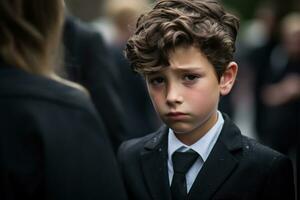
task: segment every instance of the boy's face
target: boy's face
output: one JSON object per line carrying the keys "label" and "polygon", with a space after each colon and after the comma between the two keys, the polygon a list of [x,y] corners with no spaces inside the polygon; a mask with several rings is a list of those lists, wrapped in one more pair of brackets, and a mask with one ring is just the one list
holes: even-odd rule
{"label": "boy's face", "polygon": [[223,93],[223,78],[221,78],[221,82],[219,83],[212,64],[207,59],[197,48],[192,46],[187,48],[181,47],[176,48],[176,50],[170,53],[169,61],[170,66],[160,71],[146,75],[147,87],[154,106],[161,118],[174,132],[181,141],[187,144],[196,142],[200,138],[214,125],[217,119],[217,112],[216,112],[219,100],[219,95]]}

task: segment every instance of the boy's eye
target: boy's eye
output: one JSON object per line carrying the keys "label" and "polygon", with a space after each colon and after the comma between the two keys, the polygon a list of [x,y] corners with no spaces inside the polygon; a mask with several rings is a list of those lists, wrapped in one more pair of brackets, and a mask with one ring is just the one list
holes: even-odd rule
{"label": "boy's eye", "polygon": [[189,81],[189,82],[197,80],[199,77],[199,76],[191,74],[186,74],[188,75],[184,75],[183,79],[185,80],[183,81]]}
{"label": "boy's eye", "polygon": [[156,78],[151,78],[150,81],[151,84],[154,85],[159,85],[163,83],[165,82],[163,81],[165,81],[163,77],[154,77]]}

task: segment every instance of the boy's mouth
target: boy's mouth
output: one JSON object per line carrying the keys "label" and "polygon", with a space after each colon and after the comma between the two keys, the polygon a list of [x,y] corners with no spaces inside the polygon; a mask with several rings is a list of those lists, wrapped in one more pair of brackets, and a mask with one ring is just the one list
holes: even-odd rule
{"label": "boy's mouth", "polygon": [[183,115],[187,115],[185,113],[179,112],[171,112],[167,113],[167,116],[174,116]]}
{"label": "boy's mouth", "polygon": [[175,120],[179,120],[184,119],[188,116],[187,115],[186,113],[178,112],[170,112],[165,115],[170,119]]}

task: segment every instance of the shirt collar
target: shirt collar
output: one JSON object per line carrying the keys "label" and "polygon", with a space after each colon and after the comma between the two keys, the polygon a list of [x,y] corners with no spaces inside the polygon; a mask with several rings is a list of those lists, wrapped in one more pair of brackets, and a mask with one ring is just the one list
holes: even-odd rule
{"label": "shirt collar", "polygon": [[221,113],[217,110],[218,115],[218,119],[214,126],[200,139],[195,143],[189,146],[181,142],[175,135],[172,129],[169,129],[168,146],[168,155],[170,159],[172,155],[175,151],[179,151],[183,152],[187,151],[191,149],[198,153],[204,162],[207,159],[211,151],[219,136],[224,123],[224,120]]}

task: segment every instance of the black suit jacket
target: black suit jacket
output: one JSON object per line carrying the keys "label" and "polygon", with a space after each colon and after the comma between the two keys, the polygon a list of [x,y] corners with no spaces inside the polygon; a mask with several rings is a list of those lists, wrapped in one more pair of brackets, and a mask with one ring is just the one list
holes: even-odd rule
{"label": "black suit jacket", "polygon": [[87,95],[77,90],[46,78],[30,74],[11,66],[0,63],[0,200],[7,200],[81,200],[126,200],[125,192],[111,146],[109,144],[104,127]]}
{"label": "black suit jacket", "polygon": [[[294,193],[292,165],[289,159],[283,155],[266,147],[259,144],[253,140],[242,136],[239,129],[230,121],[228,117],[224,116],[225,122],[221,133],[213,149],[198,175],[190,190],[188,200],[207,200],[211,199],[236,200],[290,200],[294,199]],[[170,193],[167,166],[167,127],[163,127],[154,133],[145,137],[124,142],[119,149],[119,159],[126,187],[131,200],[171,200]]]}

